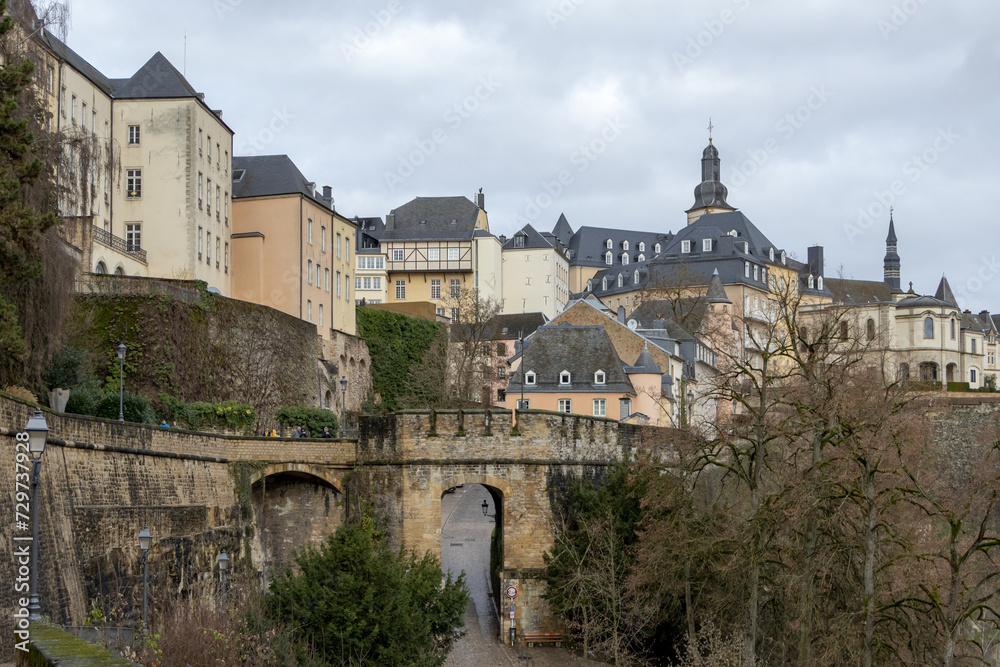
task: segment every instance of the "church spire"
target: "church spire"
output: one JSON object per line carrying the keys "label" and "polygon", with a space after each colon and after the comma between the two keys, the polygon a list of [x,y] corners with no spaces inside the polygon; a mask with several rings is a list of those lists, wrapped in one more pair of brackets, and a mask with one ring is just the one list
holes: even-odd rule
{"label": "church spire", "polygon": [[707,214],[731,211],[736,210],[725,201],[728,191],[721,181],[721,163],[717,148],[713,145],[711,133],[714,127],[710,118],[709,129],[709,145],[703,150],[702,165],[702,181],[694,190],[695,200],[694,204],[687,212],[689,225],[702,216]]}
{"label": "church spire", "polygon": [[897,252],[897,237],[894,229],[893,212],[890,207],[890,219],[888,233],[886,240],[886,253],[884,259],[884,282],[897,291],[900,289],[900,258]]}

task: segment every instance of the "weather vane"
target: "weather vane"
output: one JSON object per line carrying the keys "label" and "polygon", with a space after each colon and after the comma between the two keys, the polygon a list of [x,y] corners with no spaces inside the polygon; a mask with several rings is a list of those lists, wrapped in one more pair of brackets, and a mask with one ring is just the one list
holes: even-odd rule
{"label": "weather vane", "polygon": [[710,119],[708,127],[709,135],[709,140],[711,144],[712,138],[712,132],[714,128],[714,126],[712,123],[711,116]]}

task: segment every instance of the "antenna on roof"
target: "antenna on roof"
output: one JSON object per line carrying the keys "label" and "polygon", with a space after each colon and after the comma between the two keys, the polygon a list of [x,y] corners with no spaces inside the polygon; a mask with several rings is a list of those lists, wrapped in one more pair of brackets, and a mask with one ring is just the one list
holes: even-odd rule
{"label": "antenna on roof", "polygon": [[184,33],[184,37],[183,60],[183,68],[182,73],[186,78],[186,28]]}

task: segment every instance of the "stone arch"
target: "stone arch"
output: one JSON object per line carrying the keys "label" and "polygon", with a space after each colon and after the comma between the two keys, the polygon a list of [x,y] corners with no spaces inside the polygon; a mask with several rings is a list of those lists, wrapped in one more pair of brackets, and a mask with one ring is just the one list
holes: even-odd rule
{"label": "stone arch", "polygon": [[97,263],[94,273],[103,275],[108,273],[106,263],[102,260]]}
{"label": "stone arch", "polygon": [[946,370],[946,382],[950,383],[957,382],[958,370],[957,364],[953,363],[947,363]]}
{"label": "stone arch", "polygon": [[120,263],[115,269],[114,271],[114,275],[119,276],[125,276],[126,274],[124,269],[122,265]]}
{"label": "stone arch", "polygon": [[325,392],[324,401],[324,406],[328,409],[333,409],[334,405],[334,400],[332,391],[328,388]]}
{"label": "stone arch", "polygon": [[501,493],[505,499],[512,496],[512,488],[506,480],[491,475],[487,475],[476,473],[460,473],[450,477],[442,478],[440,485],[436,490],[439,498],[446,489],[464,484],[480,484],[486,487],[495,489]]}
{"label": "stone arch", "polygon": [[253,473],[250,480],[252,486],[256,485],[266,477],[281,474],[290,474],[310,478],[314,478],[323,484],[334,489],[338,494],[342,492],[340,475],[334,475],[340,471],[304,463],[285,462],[271,464],[264,468]]}

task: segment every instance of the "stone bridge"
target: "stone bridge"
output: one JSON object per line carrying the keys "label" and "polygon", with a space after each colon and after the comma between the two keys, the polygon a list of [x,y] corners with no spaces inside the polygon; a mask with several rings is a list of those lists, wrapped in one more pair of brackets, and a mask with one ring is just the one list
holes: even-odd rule
{"label": "stone bridge", "polygon": [[[40,512],[42,613],[65,625],[80,625],[90,609],[121,593],[131,604],[142,591],[137,532],[147,523],[155,536],[150,561],[154,597],[213,586],[215,558],[220,550],[229,551],[245,570],[265,576],[293,562],[294,550],[321,542],[347,519],[371,511],[385,526],[392,543],[441,555],[441,498],[446,489],[461,484],[482,483],[494,497],[502,563],[497,564],[502,583],[519,585],[518,626],[529,631],[553,628],[543,599],[542,555],[553,543],[553,512],[568,478],[582,474],[597,475],[616,458],[630,456],[648,430],[607,420],[540,412],[523,414],[514,429],[509,411],[409,412],[361,419],[359,441],[278,439],[197,433],[45,412],[50,434],[43,460]],[[0,497],[12,508],[15,500],[13,435],[25,426],[33,408],[0,396],[0,431],[7,473],[0,475]],[[1,603],[0,635],[9,636],[12,595]],[[0,581],[14,580],[13,557],[0,561]],[[1,543],[12,546],[15,526],[8,520],[0,528]]]}

